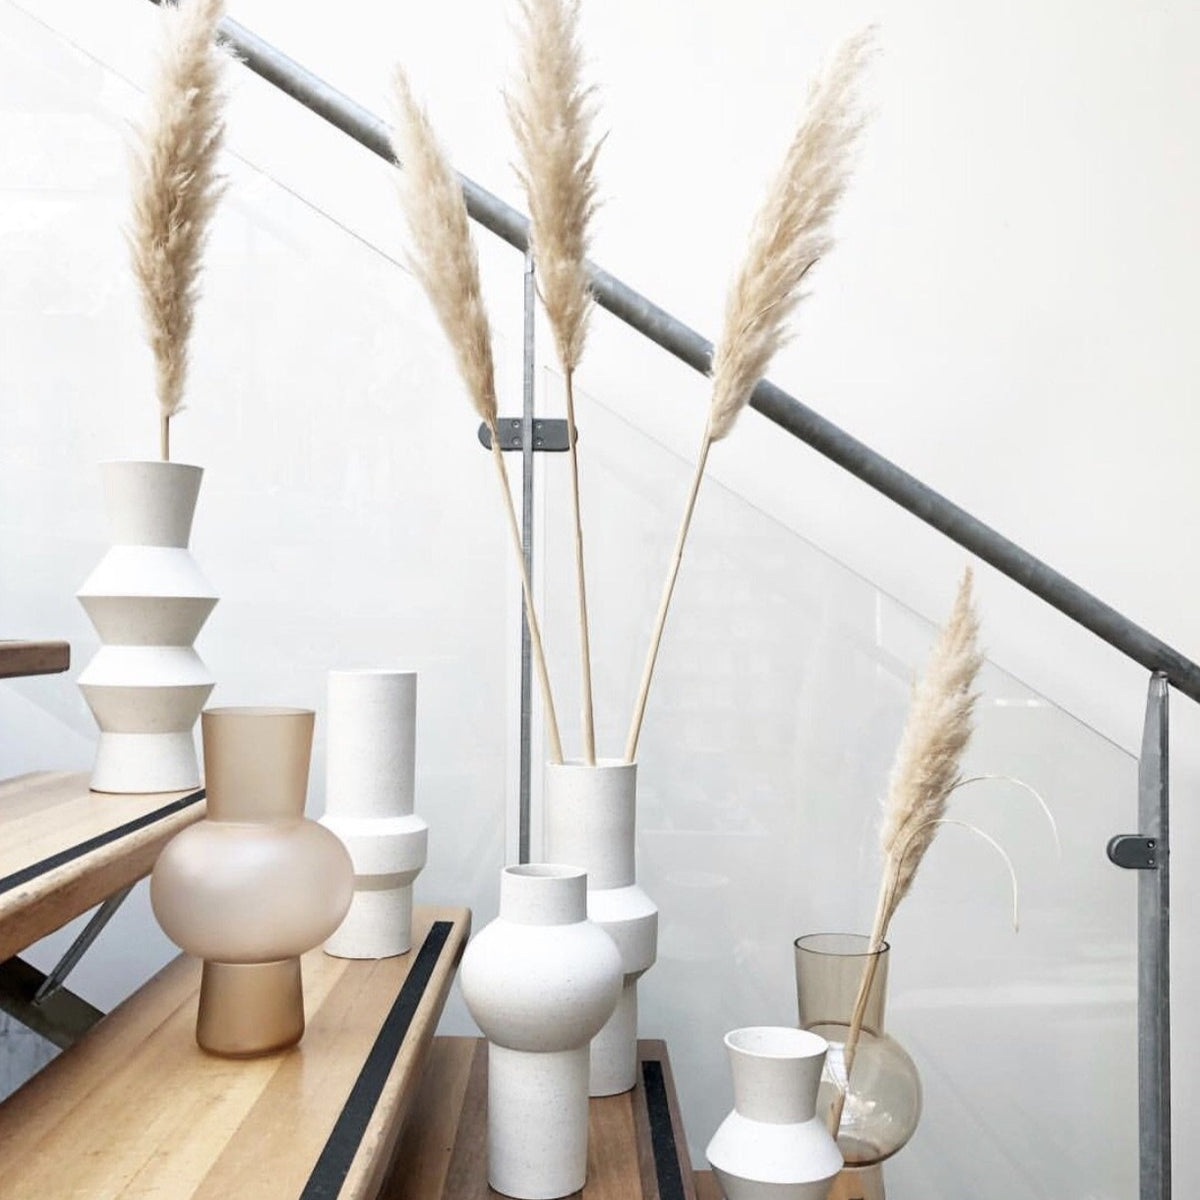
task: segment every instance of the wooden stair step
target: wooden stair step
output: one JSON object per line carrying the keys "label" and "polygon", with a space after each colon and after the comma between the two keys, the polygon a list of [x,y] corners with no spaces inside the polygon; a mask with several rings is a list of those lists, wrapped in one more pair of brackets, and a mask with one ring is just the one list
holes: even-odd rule
{"label": "wooden stair step", "polygon": [[138,795],[99,794],[89,791],[87,774],[40,771],[0,782],[0,962],[5,960],[150,872],[161,849],[176,833],[205,815],[204,790]]}
{"label": "wooden stair step", "polygon": [[48,641],[0,640],[0,679],[66,672],[70,666],[70,647],[68,642],[59,640]]}
{"label": "wooden stair step", "polygon": [[343,960],[313,950],[302,958],[307,1031],[299,1046],[278,1054],[242,1061],[214,1057],[200,1050],[194,1040],[200,964],[191,958],[178,958],[0,1106],[0,1193],[8,1200],[215,1200],[243,1197],[268,1200],[366,1200],[378,1194],[470,929],[467,909],[417,907],[414,913],[414,949],[407,955],[381,960]]}
{"label": "wooden stair step", "polygon": [[[478,1200],[498,1196],[486,1183],[487,1048],[483,1038],[437,1037],[434,1042],[429,1065],[401,1137],[391,1173],[380,1194],[381,1200]],[[639,1079],[634,1091],[617,1096],[592,1099],[589,1103],[588,1181],[578,1196],[583,1200],[698,1200],[666,1048],[663,1041],[639,1041]]]}

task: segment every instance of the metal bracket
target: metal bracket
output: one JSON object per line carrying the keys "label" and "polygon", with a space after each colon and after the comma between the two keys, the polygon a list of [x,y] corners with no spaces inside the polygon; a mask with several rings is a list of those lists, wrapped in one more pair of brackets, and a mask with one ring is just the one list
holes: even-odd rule
{"label": "metal bracket", "polygon": [[[535,418],[533,422],[533,447],[534,451],[564,452],[569,449],[567,421],[563,419],[549,419]],[[502,451],[519,451],[523,449],[522,431],[523,421],[519,418],[500,418],[497,423]],[[478,437],[481,444],[490,451],[492,445],[490,431],[486,423],[481,423],[478,430]]]}
{"label": "metal bracket", "polygon": [[86,925],[52,970],[43,980],[32,998],[32,1005],[41,1006],[61,990],[67,977],[87,951],[132,890],[133,883],[110,895],[93,913]]}
{"label": "metal bracket", "polygon": [[1157,842],[1155,838],[1127,834],[1113,836],[1107,846],[1107,856],[1113,864],[1124,869],[1139,870],[1158,870]]}

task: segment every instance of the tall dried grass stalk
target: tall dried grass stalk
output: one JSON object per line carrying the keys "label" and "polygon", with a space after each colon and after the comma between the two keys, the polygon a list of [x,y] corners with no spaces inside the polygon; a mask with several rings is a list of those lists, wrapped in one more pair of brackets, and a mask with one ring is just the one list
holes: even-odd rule
{"label": "tall dried grass stalk", "polygon": [[198,297],[203,250],[211,219],[226,184],[216,168],[224,133],[224,103],[223,70],[228,57],[214,42],[224,10],[223,0],[181,0],[178,5],[164,4],[160,17],[163,24],[157,75],[151,90],[148,120],[137,132],[132,165],[133,216],[129,236],[133,269],[139,287],[143,316],[155,361],[161,456],[164,461],[170,458],[170,419],[182,408],[188,361],[189,341]]}
{"label": "tall dried grass stalk", "polygon": [[404,71],[397,67],[394,77],[396,116],[393,131],[393,147],[397,159],[400,197],[410,236],[408,258],[411,269],[422,286],[449,341],[473,407],[490,432],[492,452],[510,536],[521,574],[522,592],[553,761],[562,762],[562,748],[541,635],[497,427],[497,405],[490,326],[482,297],[477,255],[471,236],[460,182],[441,149],[427,115],[416,102]]}
{"label": "tall dried grass stalk", "polygon": [[[984,658],[978,644],[979,622],[972,595],[973,573],[969,565],[964,571],[950,615],[937,640],[925,670],[915,687],[909,713],[889,779],[880,836],[884,861],[867,958],[845,1042],[845,1077],[849,1081],[868,1001],[888,927],[899,904],[911,889],[916,873],[939,828],[947,822],[945,806],[961,779],[960,761],[971,736],[973,711],[978,696],[973,687]],[[836,1136],[845,1102],[845,1092],[836,1097],[830,1112],[830,1129]]]}
{"label": "tall dried grass stalk", "polygon": [[524,166],[518,172],[531,213],[530,240],[539,290],[552,329],[557,355],[565,377],[581,667],[581,721],[584,761],[591,766],[596,760],[588,611],[575,423],[574,373],[582,354],[592,302],[586,261],[590,222],[597,205],[594,169],[599,146],[590,133],[595,111],[594,90],[582,84],[582,55],[577,32],[579,0],[521,0],[519,33],[520,65],[518,81],[507,97],[509,118]]}
{"label": "tall dried grass stalk", "polygon": [[657,613],[625,749],[628,762],[635,757],[660,644],[709,450],[729,433],[758,381],[764,376],[776,351],[789,339],[789,319],[802,297],[801,284],[811,267],[832,247],[831,219],[849,178],[852,148],[865,122],[857,101],[857,85],[872,46],[874,31],[870,26],[849,38],[835,51],[809,91],[806,112],[753,225],[745,255],[727,297],[723,328],[712,358],[712,398],[703,441]]}

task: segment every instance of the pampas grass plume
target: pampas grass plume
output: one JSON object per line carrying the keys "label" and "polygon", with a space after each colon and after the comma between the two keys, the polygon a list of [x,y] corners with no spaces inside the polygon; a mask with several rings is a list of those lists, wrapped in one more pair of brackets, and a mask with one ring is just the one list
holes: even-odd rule
{"label": "pampas grass plume", "polygon": [[481,420],[495,433],[497,410],[491,331],[482,298],[477,254],[471,236],[460,181],[444,155],[426,113],[415,100],[405,72],[397,66],[394,76],[396,115],[393,131],[393,147],[401,169],[398,173],[400,196],[410,235],[408,257],[410,267],[427,294],[452,349],[469,397]]}
{"label": "pampas grass plume", "polygon": [[810,89],[806,112],[753,225],[746,253],[728,294],[722,330],[715,347],[712,366],[713,389],[708,431],[710,441],[718,441],[728,435],[758,381],[765,376],[773,356],[790,337],[789,319],[802,297],[801,284],[808,271],[832,246],[831,220],[848,182],[853,146],[865,122],[856,102],[856,84],[873,45],[874,29],[870,26],[847,39],[835,51]]}
{"label": "pampas grass plume", "polygon": [[560,363],[566,372],[572,371],[581,359],[592,302],[586,264],[590,221],[597,207],[594,168],[600,144],[590,134],[595,112],[594,89],[582,85],[582,55],[577,32],[579,0],[524,0],[519,4],[521,60],[519,80],[507,97],[510,121],[524,164],[518,173],[528,201],[531,220],[531,247],[537,269],[538,288],[551,326]]}
{"label": "pampas grass plume", "polygon": [[228,55],[215,44],[216,29],[224,10],[223,0],[183,0],[177,5],[164,5],[160,17],[163,27],[158,74],[151,91],[149,119],[136,135],[132,170],[133,216],[129,236],[133,269],[139,287],[142,310],[155,362],[163,458],[169,456],[169,418],[182,407],[188,361],[188,346],[199,290],[202,254],[210,222],[225,185],[216,165],[223,139],[223,71]]}
{"label": "pampas grass plume", "polygon": [[965,568],[950,615],[938,639],[925,670],[914,689],[910,710],[889,781],[880,836],[885,865],[879,941],[896,909],[911,888],[917,872],[944,816],[950,795],[961,781],[960,759],[972,733],[972,716],[977,697],[973,684],[984,659],[978,645],[979,623],[972,596],[973,572]]}

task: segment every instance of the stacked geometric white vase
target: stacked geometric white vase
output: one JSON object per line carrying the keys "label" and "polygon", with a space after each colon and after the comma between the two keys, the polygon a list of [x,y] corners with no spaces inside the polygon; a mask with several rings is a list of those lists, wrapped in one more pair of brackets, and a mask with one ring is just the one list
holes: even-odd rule
{"label": "stacked geometric white vase", "polygon": [[383,958],[406,953],[412,946],[413,881],[426,863],[428,826],[414,811],[416,676],[415,671],[357,670],[329,672],[326,769],[326,811],[320,822],[338,836],[349,852],[355,869],[355,890],[348,915],[323,948],[334,957],[361,959]]}
{"label": "stacked geometric white vase", "polygon": [[552,862],[575,864],[587,871],[588,918],[611,936],[622,958],[623,987],[615,1011],[591,1043],[589,1095],[606,1097],[631,1090],[636,1085],[638,1019],[637,982],[657,959],[658,908],[636,882],[636,763],[602,759],[593,767],[576,761],[545,766],[545,857]]}
{"label": "stacked geometric white vase", "polygon": [[118,793],[153,793],[197,788],[201,780],[192,730],[215,681],[191,644],[219,599],[187,549],[202,473],[200,467],[161,461],[115,461],[102,464],[103,485],[113,544],[77,594],[103,645],[79,677],[79,686],[101,730],[91,784],[94,791]]}

